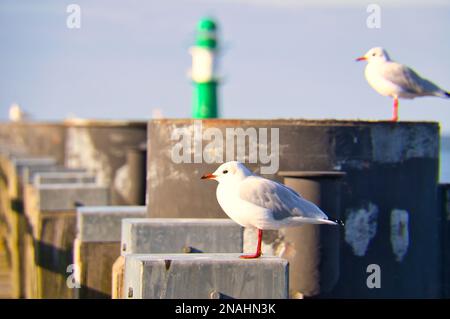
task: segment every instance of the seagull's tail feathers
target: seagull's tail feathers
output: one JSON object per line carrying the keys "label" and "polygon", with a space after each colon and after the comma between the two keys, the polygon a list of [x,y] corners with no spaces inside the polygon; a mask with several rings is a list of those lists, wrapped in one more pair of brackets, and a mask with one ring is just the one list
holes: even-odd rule
{"label": "seagull's tail feathers", "polygon": [[344,222],[342,220],[336,219],[319,219],[319,224],[325,224],[339,226],[344,226]]}
{"label": "seagull's tail feathers", "polygon": [[450,92],[448,91],[446,91],[441,89],[434,94],[434,95],[439,97],[446,98],[450,98]]}
{"label": "seagull's tail feathers", "polygon": [[342,226],[344,227],[345,225],[343,220],[337,219],[333,219],[335,220],[331,220],[337,224],[337,225]]}
{"label": "seagull's tail feathers", "polygon": [[342,221],[335,220],[323,219],[321,220],[319,220],[319,224],[323,224],[332,225],[336,226],[343,225]]}
{"label": "seagull's tail feathers", "polygon": [[450,98],[450,91],[446,91],[442,89],[438,88],[438,89],[434,91],[429,94],[425,94],[424,96],[429,95],[444,98]]}
{"label": "seagull's tail feathers", "polygon": [[340,220],[333,220],[322,218],[299,217],[293,217],[290,219],[291,225],[289,226],[297,226],[301,224],[324,224],[338,226],[344,226],[344,223]]}

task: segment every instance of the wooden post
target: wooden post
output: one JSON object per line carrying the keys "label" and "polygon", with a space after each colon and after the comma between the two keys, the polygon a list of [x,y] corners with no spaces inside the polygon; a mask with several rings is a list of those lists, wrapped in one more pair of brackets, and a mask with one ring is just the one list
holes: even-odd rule
{"label": "wooden post", "polygon": [[121,299],[126,297],[123,294],[123,285],[125,266],[125,259],[123,256],[119,256],[114,263],[112,269],[112,299]]}
{"label": "wooden post", "polygon": [[109,193],[108,188],[90,184],[48,184],[46,185],[27,185],[25,189],[26,216],[30,226],[32,236],[27,239],[26,257],[27,271],[26,281],[28,298],[74,298],[77,287],[76,269],[73,262],[73,248],[76,231],[76,205],[104,205],[109,203]]}

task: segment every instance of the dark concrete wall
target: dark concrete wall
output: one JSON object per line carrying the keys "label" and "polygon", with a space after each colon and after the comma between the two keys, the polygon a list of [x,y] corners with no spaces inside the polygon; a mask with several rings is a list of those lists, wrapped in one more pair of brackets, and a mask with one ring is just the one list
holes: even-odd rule
{"label": "dark concrete wall", "polygon": [[[341,235],[340,274],[338,283],[329,297],[360,297],[364,298],[393,297],[439,297],[442,293],[442,241],[441,218],[437,203],[437,190],[439,142],[439,128],[437,123],[322,121],[281,120],[203,120],[203,128],[217,128],[224,133],[226,128],[279,128],[280,171],[319,171],[342,170],[348,174],[342,180],[341,217],[347,224]],[[212,181],[201,181],[200,177],[205,173],[214,171],[220,164],[192,163],[174,163],[171,158],[171,152],[176,141],[171,140],[173,129],[181,127],[193,132],[193,120],[154,120],[149,123],[147,190],[149,214],[153,217],[225,217],[215,197],[216,184]],[[366,283],[368,277],[367,268],[371,264],[379,265],[381,270],[381,288],[369,288]],[[247,165],[255,171],[261,163]],[[280,180],[280,176],[266,176]],[[210,142],[204,140],[203,147]]]}

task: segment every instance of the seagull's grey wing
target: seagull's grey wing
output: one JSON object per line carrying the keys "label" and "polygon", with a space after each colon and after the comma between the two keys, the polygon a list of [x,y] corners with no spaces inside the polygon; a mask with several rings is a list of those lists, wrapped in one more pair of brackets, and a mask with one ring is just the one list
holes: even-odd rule
{"label": "seagull's grey wing", "polygon": [[239,185],[239,194],[240,198],[260,207],[268,209],[272,214],[274,219],[279,220],[290,217],[301,217],[327,219],[329,218],[314,204],[303,198],[291,189],[279,183],[256,176],[249,176]]}
{"label": "seagull's grey wing", "polygon": [[393,83],[402,88],[405,92],[413,94],[422,95],[433,95],[443,92],[443,90],[429,80],[423,78],[419,75],[412,69],[404,65],[400,64],[396,62],[390,62],[386,63],[382,70],[382,74],[385,79]]}

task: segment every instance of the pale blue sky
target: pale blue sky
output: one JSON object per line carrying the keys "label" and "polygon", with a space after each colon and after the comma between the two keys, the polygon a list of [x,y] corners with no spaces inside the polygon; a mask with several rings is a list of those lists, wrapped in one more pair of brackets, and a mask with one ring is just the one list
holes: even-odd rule
{"label": "pale blue sky", "polygon": [[[229,118],[291,118],[389,119],[392,101],[375,93],[364,80],[364,64],[353,62],[355,58],[374,46],[384,46],[394,59],[406,64],[444,88],[450,91],[450,1],[414,1],[412,5],[407,1],[381,1],[381,29],[366,28],[367,5],[376,1],[314,1],[276,0],[200,0],[128,1],[108,0],[34,1],[0,0],[0,118],[6,120],[10,103],[17,102],[38,120],[60,120],[71,114],[84,118],[137,119],[150,119],[153,109],[160,108],[166,117],[190,117],[191,88],[187,74],[190,64],[188,49],[193,40],[195,24],[203,15],[213,15],[218,19],[225,48],[220,66],[225,81],[220,90],[222,116]],[[450,100],[435,98],[414,99],[400,102],[400,120],[440,120],[443,131],[450,134]],[[82,11],[81,30],[71,30],[66,28],[66,6],[71,3],[80,4]]]}

